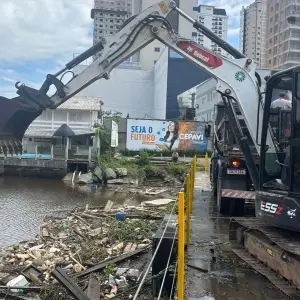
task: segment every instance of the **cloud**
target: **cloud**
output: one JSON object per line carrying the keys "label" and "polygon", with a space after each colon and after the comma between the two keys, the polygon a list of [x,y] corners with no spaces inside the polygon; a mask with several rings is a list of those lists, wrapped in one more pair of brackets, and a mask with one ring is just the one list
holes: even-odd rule
{"label": "cloud", "polygon": [[0,95],[8,97],[16,96],[14,84],[17,80],[31,87],[39,88],[45,79],[48,73],[54,73],[61,69],[65,64],[72,59],[74,53],[81,53],[92,45],[92,41],[91,30],[93,21],[90,17],[90,11],[93,6],[93,0],[12,0],[8,1],[0,1],[0,9],[1,13],[0,24],[0,38],[1,42],[0,53]]}
{"label": "cloud", "polygon": [[90,10],[94,4],[92,0],[12,0],[8,1],[0,1],[0,9],[1,13],[0,24],[0,38],[1,42],[0,53],[0,62],[17,62],[22,63],[45,59],[55,59],[58,57],[72,56],[73,52],[81,52],[92,45],[92,40],[88,33],[93,20],[90,17]]}
{"label": "cloud", "polygon": [[[1,13],[0,24],[0,38],[1,42],[0,53],[0,95],[8,97],[15,96],[15,91],[14,82],[20,81],[31,87],[39,88],[44,81],[48,73],[55,73],[59,70],[69,61],[73,58],[73,54],[78,54],[92,46],[93,21],[90,17],[90,10],[93,8],[94,0],[10,0],[8,1],[0,0],[0,9]],[[225,8],[229,17],[229,27],[228,38],[230,42],[237,46],[237,40],[239,29],[239,19],[240,11],[243,5],[248,5],[254,0],[200,0],[201,4],[206,4],[213,5],[219,8]]]}

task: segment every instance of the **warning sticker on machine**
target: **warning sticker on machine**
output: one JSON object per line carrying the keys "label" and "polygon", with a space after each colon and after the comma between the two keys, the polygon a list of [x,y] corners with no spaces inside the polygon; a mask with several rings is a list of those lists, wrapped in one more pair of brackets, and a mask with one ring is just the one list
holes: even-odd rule
{"label": "warning sticker on machine", "polygon": [[177,47],[193,57],[195,59],[212,69],[214,69],[222,65],[223,63],[222,59],[221,58],[210,53],[200,48],[196,45],[190,42],[184,41],[180,41],[177,43]]}
{"label": "warning sticker on machine", "polygon": [[159,1],[159,6],[163,14],[166,14],[168,12],[168,8],[165,2],[166,1],[161,1],[160,3]]}

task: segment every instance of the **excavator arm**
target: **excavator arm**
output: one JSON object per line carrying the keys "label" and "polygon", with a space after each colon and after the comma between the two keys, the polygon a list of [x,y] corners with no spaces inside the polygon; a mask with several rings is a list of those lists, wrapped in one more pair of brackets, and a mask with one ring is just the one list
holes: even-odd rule
{"label": "excavator arm", "polygon": [[[102,78],[109,79],[110,71],[141,49],[156,39],[204,70],[217,80],[217,90],[222,96],[224,101],[228,100],[228,108],[234,102],[238,103],[253,140],[257,140],[258,129],[256,119],[260,93],[255,75],[255,63],[250,59],[244,58],[242,54],[197,22],[178,9],[172,0],[164,0],[150,7],[128,21],[117,34],[101,41],[67,64],[65,68],[54,75],[49,74],[41,88],[36,90],[24,85],[16,84],[17,92],[20,96],[9,101],[15,105],[12,110],[16,109],[15,114],[0,124],[0,140],[4,140],[1,147],[6,147],[8,141],[21,141],[24,133],[31,122],[47,108],[54,109],[79,92],[97,80]],[[228,58],[219,56],[190,40],[179,36],[173,29],[166,17],[175,10],[187,20],[191,22],[196,29],[201,31],[237,59],[232,60]],[[73,77],[68,83],[64,84],[57,78],[81,62],[101,50],[101,56],[79,74]],[[56,91],[52,97],[47,94],[51,85],[55,85]],[[267,139],[269,147],[276,152],[270,135]],[[259,154],[259,144],[255,143],[256,148]],[[263,115],[262,110],[258,116]],[[231,118],[236,118],[233,113]],[[242,146],[242,151],[246,151]],[[254,164],[252,168],[256,169]]]}

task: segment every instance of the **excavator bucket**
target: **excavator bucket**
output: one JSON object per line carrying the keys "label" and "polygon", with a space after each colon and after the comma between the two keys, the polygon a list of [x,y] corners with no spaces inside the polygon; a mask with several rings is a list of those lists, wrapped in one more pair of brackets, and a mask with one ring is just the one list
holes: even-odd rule
{"label": "excavator bucket", "polygon": [[0,154],[8,155],[6,154],[15,155],[22,154],[22,139],[25,132],[31,123],[41,114],[43,110],[37,105],[32,103],[26,103],[21,97],[17,97],[12,99],[5,98],[0,96]]}

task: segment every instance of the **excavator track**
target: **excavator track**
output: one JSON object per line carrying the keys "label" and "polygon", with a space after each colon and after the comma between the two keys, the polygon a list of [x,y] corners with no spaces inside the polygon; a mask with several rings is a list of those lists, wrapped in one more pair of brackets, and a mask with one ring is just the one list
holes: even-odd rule
{"label": "excavator track", "polygon": [[234,218],[230,220],[229,229],[229,239],[231,243],[232,251],[262,275],[266,277],[273,284],[291,299],[300,300],[300,233],[269,226],[255,218],[246,219],[244,218]]}

